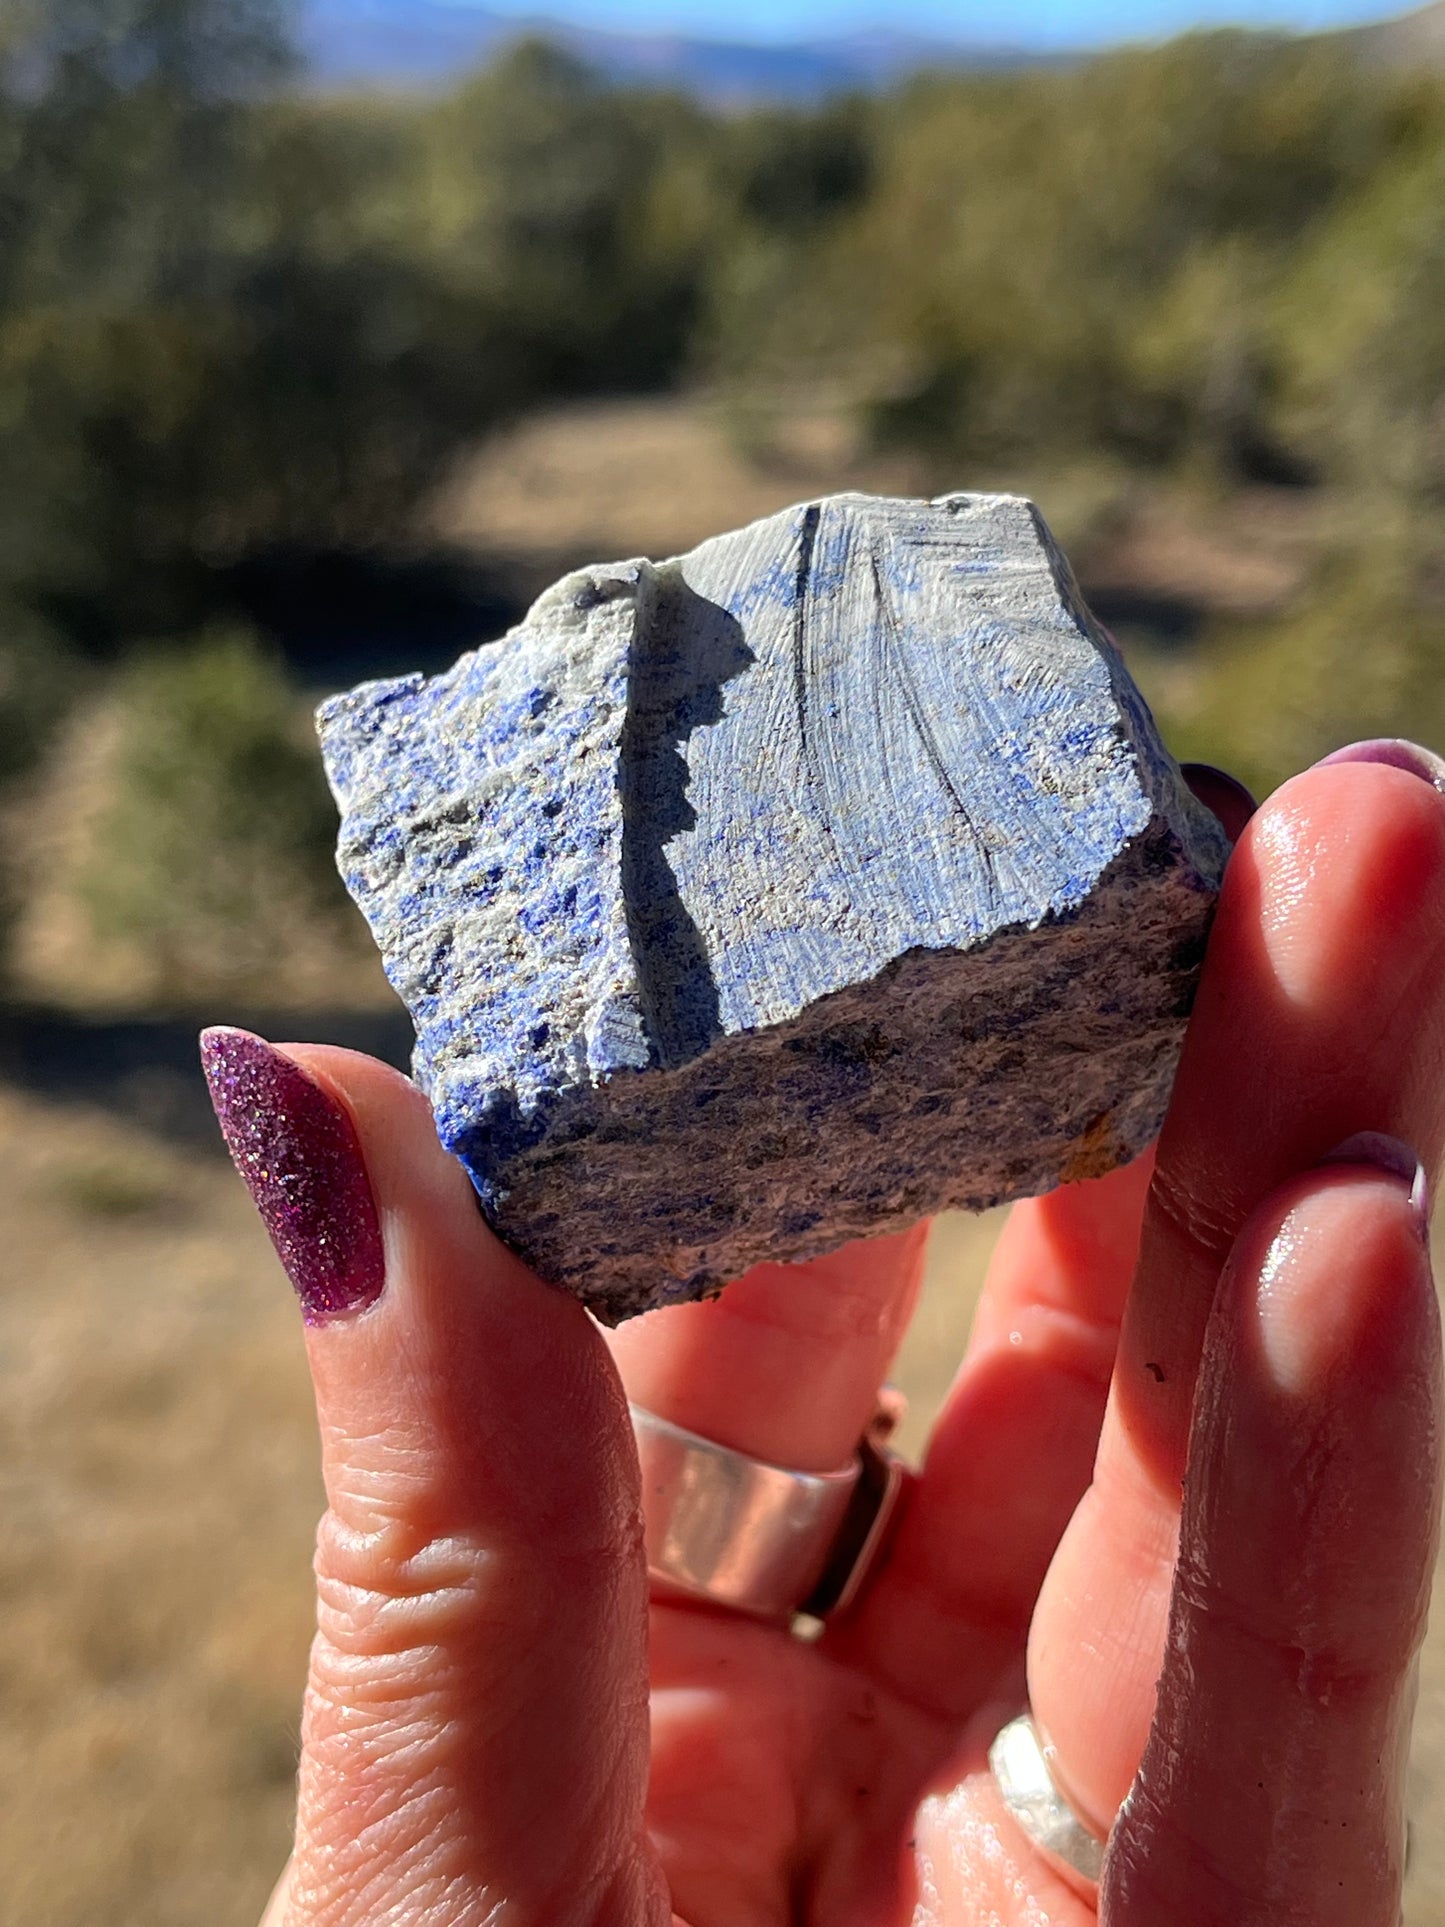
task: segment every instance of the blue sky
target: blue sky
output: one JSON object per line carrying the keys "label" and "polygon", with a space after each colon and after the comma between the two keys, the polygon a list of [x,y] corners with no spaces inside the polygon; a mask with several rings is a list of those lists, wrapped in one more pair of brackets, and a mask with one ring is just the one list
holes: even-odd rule
{"label": "blue sky", "polygon": [[1195,0],[1017,0],[1011,5],[961,5],[944,0],[786,0],[551,0],[488,0],[492,10],[523,15],[544,13],[583,24],[648,31],[674,31],[739,39],[791,39],[879,24],[960,39],[1033,46],[1076,46],[1166,36],[1194,26],[1227,23],[1319,29],[1383,18],[1406,7],[1372,6],[1365,0]]}

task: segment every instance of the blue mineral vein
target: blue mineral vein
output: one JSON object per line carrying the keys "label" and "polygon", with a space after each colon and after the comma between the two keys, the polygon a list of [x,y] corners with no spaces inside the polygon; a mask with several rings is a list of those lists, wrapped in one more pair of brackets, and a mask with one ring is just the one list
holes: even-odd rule
{"label": "blue mineral vein", "polygon": [[546,593],[516,630],[437,677],[364,684],[324,705],[319,722],[329,777],[342,811],[340,866],[418,1028],[417,1067],[446,1141],[464,1155],[486,1203],[505,1199],[510,1159],[541,1144],[573,1096],[623,1074],[679,1070],[731,1039],[779,1032],[830,996],[866,984],[915,951],[983,953],[996,936],[1069,916],[1148,830],[1193,853],[1205,889],[1224,859],[1216,828],[1189,798],[1110,642],[1091,620],[1037,512],[1019,497],[958,495],[927,503],[841,495],[786,511],[663,564],[633,561],[581,570]]}

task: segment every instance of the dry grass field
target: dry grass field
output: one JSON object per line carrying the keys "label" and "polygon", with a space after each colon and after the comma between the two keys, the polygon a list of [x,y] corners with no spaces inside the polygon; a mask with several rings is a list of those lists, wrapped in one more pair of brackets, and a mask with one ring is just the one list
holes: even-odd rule
{"label": "dry grass field", "polygon": [[[200,1109],[195,1074],[141,1061],[119,1084],[92,1077],[81,1034],[65,1076],[35,1074],[0,1050],[0,1732],[0,1927],[245,1927],[255,1920],[284,1854],[290,1818],[297,1704],[309,1630],[308,1556],[320,1499],[298,1316],[263,1234]],[[456,475],[436,513],[441,532],[544,577],[552,563],[676,549],[822,487],[912,488],[928,478],[863,463],[836,419],[825,414],[741,425],[696,406],[630,403],[570,412],[526,426]],[[1076,476],[1043,496],[1065,542],[1093,552],[1095,582],[1164,603],[1263,608],[1291,592],[1301,552],[1316,538],[1282,503],[1224,504],[1185,523],[1132,509],[1107,477]],[[905,1443],[916,1450],[955,1364],[997,1221],[945,1220],[935,1232],[928,1288],[897,1374],[913,1403]],[[1427,1651],[1415,1761],[1409,1927],[1445,1927],[1445,1623]],[[337,1035],[335,1027],[297,1016],[292,1034]]]}
{"label": "dry grass field", "polygon": [[[0,1093],[0,1659],[0,1916],[6,1927],[230,1927],[255,1921],[284,1854],[290,1820],[297,1706],[310,1627],[309,1552],[320,1501],[299,1319],[286,1283],[219,1146],[179,1147],[100,1110],[61,1104],[11,1089]],[[911,1429],[944,1386],[990,1225],[962,1225],[960,1291],[932,1298],[908,1378],[917,1398]]]}
{"label": "dry grass field", "polygon": [[[249,1927],[286,1851],[298,1703],[309,1626],[308,1553],[320,1502],[299,1323],[290,1293],[241,1188],[214,1146],[178,1146],[100,1110],[0,1091],[0,1658],[0,1922],[5,1927]],[[896,1375],[912,1400],[906,1444],[915,1451],[955,1364],[997,1220],[939,1222],[924,1302]],[[1445,1923],[1445,1639],[1434,1638],[1427,1659],[1416,1761],[1415,1828],[1409,1927]]]}
{"label": "dry grass field", "polygon": [[1163,496],[1135,476],[1100,461],[1039,475],[998,470],[959,476],[902,456],[883,457],[864,448],[849,414],[837,406],[779,401],[750,418],[702,398],[661,398],[581,404],[529,418],[459,466],[428,509],[428,531],[465,548],[516,560],[540,588],[547,568],[639,554],[661,557],[819,492],[855,489],[878,493],[924,494],[965,486],[1034,492],[1057,537],[1083,571],[1094,603],[1128,630],[1131,613],[1143,608],[1168,620],[1199,611],[1247,615],[1275,613],[1299,590],[1309,560],[1334,534],[1335,507],[1278,488]]}

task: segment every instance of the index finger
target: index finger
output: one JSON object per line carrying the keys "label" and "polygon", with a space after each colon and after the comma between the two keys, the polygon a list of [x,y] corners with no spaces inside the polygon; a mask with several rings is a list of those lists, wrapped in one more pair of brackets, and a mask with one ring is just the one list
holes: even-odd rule
{"label": "index finger", "polygon": [[1430,1168],[1439,1161],[1445,1125],[1445,800],[1430,784],[1395,768],[1360,766],[1312,770],[1284,787],[1251,823],[1232,860],[1161,1147],[1091,1489],[1069,1527],[1041,1593],[1031,1635],[1029,1680],[1035,1713],[1055,1746],[1071,1798],[1103,1833],[1133,1779],[1151,1717],[1164,1633],[1190,1423],[1203,1340],[1224,1259],[1253,1210],[1276,1188],[1361,1130],[1384,1132],[1413,1144]]}
{"label": "index finger", "polygon": [[1395,1134],[1436,1161],[1445,1131],[1445,1009],[1439,968],[1445,945],[1445,800],[1435,786],[1395,768],[1354,765],[1311,770],[1282,787],[1255,819],[1232,863],[1210,956],[1164,1131],[1143,1227],[1139,1269],[1124,1322],[1114,1416],[1159,1487],[1176,1493],[1183,1475],[1199,1357],[1220,1268],[1244,1221],[1270,1191],[1361,1129]]}

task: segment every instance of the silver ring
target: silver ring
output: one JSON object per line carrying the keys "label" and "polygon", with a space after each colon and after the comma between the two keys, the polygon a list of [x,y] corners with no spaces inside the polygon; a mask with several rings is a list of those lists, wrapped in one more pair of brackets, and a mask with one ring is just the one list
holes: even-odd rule
{"label": "silver ring", "polygon": [[1000,1794],[1013,1820],[1047,1864],[1085,1899],[1094,1899],[1101,1871],[1105,1843],[1084,1825],[1058,1790],[1049,1767],[1048,1751],[1031,1717],[1027,1713],[1002,1728],[989,1750],[989,1765]]}
{"label": "silver ring", "polygon": [[891,1394],[847,1467],[822,1475],[776,1466],[723,1446],[634,1405],[629,1406],[641,1467],[644,1528],[649,1575],[660,1588],[769,1620],[834,1616],[853,1602],[886,1537],[905,1475],[901,1463],[882,1446],[901,1412],[901,1400]]}

